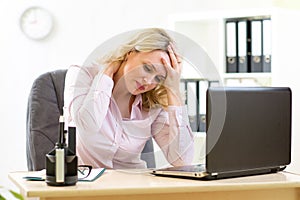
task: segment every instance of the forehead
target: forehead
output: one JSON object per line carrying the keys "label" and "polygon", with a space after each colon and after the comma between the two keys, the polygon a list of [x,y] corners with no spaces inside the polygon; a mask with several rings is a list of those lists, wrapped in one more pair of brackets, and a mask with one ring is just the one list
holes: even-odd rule
{"label": "forehead", "polygon": [[156,51],[146,52],[139,52],[140,57],[144,59],[150,60],[157,63],[161,63],[162,64],[161,58],[165,58],[168,61],[170,61],[170,59],[167,53],[167,52],[160,50],[154,50]]}
{"label": "forehead", "polygon": [[154,65],[158,72],[159,71],[165,72],[165,68],[163,64],[162,59],[163,58],[168,62],[166,63],[170,64],[170,59],[168,54],[167,53],[167,52],[160,50],[155,50],[157,51],[145,52],[139,52],[140,59],[147,64],[151,64]]}

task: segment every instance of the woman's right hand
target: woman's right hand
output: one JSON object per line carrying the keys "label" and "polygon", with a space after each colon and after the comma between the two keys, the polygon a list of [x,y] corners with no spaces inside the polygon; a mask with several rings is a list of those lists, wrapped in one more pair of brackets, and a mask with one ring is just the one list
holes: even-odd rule
{"label": "woman's right hand", "polygon": [[114,62],[112,63],[111,63],[107,66],[106,67],[103,72],[103,73],[112,78],[113,78],[114,74],[119,70],[121,64],[119,63],[121,62]]}

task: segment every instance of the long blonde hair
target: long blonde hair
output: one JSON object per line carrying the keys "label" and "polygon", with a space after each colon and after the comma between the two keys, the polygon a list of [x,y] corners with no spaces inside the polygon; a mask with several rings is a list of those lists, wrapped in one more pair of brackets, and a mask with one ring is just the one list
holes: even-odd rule
{"label": "long blonde hair", "polygon": [[[150,52],[156,50],[160,50],[168,52],[167,48],[170,43],[175,44],[174,40],[173,40],[165,30],[158,28],[145,28],[147,29],[142,29],[138,31],[131,41],[120,46],[117,49],[102,57],[99,61],[107,66],[112,63],[116,63],[121,64],[126,58],[127,53],[133,50],[140,52]],[[142,104],[144,110],[148,110],[155,107],[160,106],[164,108],[168,107],[168,102],[166,89],[162,84],[158,84],[155,88],[149,91],[142,94],[142,100],[143,100]]]}

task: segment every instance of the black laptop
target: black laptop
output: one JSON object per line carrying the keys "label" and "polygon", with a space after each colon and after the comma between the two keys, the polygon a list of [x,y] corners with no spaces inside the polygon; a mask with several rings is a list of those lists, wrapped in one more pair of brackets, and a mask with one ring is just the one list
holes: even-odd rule
{"label": "black laptop", "polygon": [[287,87],[216,87],[207,89],[206,108],[206,155],[205,164],[176,167],[172,167],[154,170],[151,174],[162,176],[182,177],[200,179],[214,179],[227,178],[270,173],[281,171],[290,163],[291,159],[291,90]]}

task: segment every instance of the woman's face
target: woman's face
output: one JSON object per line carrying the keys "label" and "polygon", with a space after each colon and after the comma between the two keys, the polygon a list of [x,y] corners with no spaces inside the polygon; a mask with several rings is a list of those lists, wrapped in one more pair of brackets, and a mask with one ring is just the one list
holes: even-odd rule
{"label": "woman's face", "polygon": [[164,51],[158,50],[150,52],[138,52],[134,51],[129,53],[127,56],[127,61],[124,66],[124,70],[123,73],[126,86],[129,92],[134,95],[140,94],[148,91],[153,89],[160,83],[164,81],[167,75],[165,67],[162,62],[162,58],[170,62],[168,54]]}

